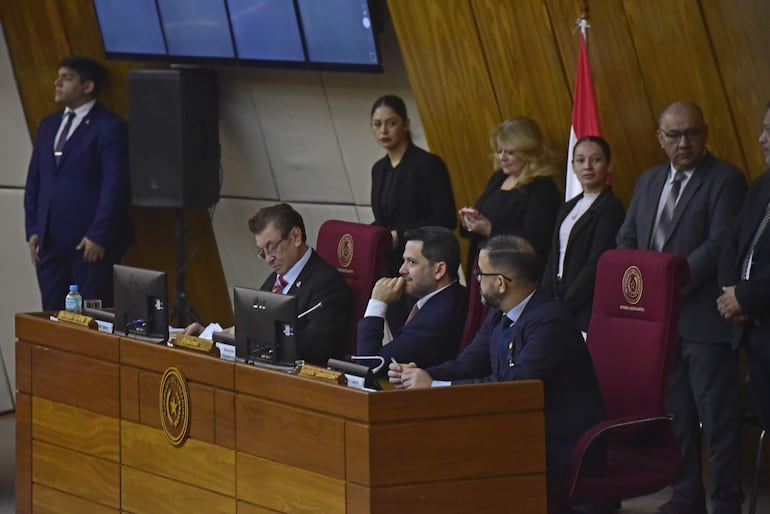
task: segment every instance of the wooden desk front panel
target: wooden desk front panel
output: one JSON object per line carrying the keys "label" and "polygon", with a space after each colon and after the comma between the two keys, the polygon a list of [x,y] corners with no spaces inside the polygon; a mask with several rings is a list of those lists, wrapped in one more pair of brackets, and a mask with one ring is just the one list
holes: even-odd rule
{"label": "wooden desk front panel", "polygon": [[298,408],[246,395],[238,394],[236,398],[237,423],[236,428],[236,447],[238,451],[284,463],[299,468],[343,480],[345,479],[345,425],[342,419],[317,412]]}
{"label": "wooden desk front panel", "polygon": [[[459,418],[446,418],[427,421],[371,426],[349,423],[346,428],[348,436],[345,450],[348,480],[364,486],[388,486],[424,482],[438,482],[472,478],[545,474],[544,449],[544,428],[542,412],[532,411],[524,413],[488,415]],[[521,441],[527,441],[523,447]]]}
{"label": "wooden desk front panel", "polygon": [[[17,341],[17,507],[19,512],[130,512],[140,514],[174,512],[366,514],[392,512],[442,512],[497,512],[515,498],[521,510],[534,514],[545,512],[545,491],[541,384],[537,382],[370,394],[322,382],[251,367],[50,322],[40,315],[17,315],[17,332],[30,338]],[[191,436],[182,448],[171,447],[160,429],[158,399],[161,372],[171,365],[179,366],[190,384]],[[77,338],[82,337],[86,344],[78,347]]]}

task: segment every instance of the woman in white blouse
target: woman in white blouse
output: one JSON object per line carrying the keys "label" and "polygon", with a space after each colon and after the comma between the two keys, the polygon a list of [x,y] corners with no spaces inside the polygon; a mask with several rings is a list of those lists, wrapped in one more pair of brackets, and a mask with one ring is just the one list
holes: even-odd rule
{"label": "woman in white blouse", "polygon": [[615,247],[615,237],[624,219],[624,208],[606,182],[612,166],[610,145],[599,136],[586,136],[577,141],[574,147],[572,164],[573,170],[582,186],[584,192],[565,204],[559,213],[542,284],[543,289],[564,303],[572,312],[582,331],[586,333],[590,319],[597,263],[600,256],[604,251]]}

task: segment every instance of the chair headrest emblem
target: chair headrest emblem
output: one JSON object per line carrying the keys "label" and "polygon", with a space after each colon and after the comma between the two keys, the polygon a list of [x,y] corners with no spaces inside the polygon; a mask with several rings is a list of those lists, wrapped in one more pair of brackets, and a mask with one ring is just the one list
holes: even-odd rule
{"label": "chair headrest emblem", "polygon": [[622,279],[622,289],[625,300],[632,305],[636,305],[641,300],[643,291],[643,283],[642,274],[639,268],[635,266],[631,266],[626,269]]}
{"label": "chair headrest emblem", "polygon": [[339,239],[337,250],[337,257],[338,261],[342,267],[346,268],[350,265],[353,258],[354,250],[354,242],[352,237],[348,232]]}

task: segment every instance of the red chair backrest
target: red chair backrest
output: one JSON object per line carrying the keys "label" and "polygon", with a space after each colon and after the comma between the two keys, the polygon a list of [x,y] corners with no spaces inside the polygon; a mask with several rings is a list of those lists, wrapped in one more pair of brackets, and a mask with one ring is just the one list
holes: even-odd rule
{"label": "red chair backrest", "polygon": [[591,322],[588,329],[587,342],[593,361],[601,392],[610,418],[622,417],[628,415],[662,415],[666,414],[665,393],[673,349],[678,340],[678,323],[680,310],[681,288],[688,278],[689,268],[685,259],[675,255],[643,250],[618,250],[605,251],[598,263]]}
{"label": "red chair backrest", "polygon": [[[472,340],[478,331],[487,313],[488,307],[481,302],[479,284],[475,277],[471,274],[467,286],[468,296],[468,310],[466,320],[458,349],[458,355],[462,353],[465,348]],[[472,264],[471,270],[475,269],[479,258],[475,258]]]}
{"label": "red chair backrest", "polygon": [[357,328],[358,323],[365,311],[374,283],[384,275],[384,260],[392,245],[391,235],[385,228],[365,224],[336,220],[328,220],[322,224],[319,230],[316,246],[316,251],[345,277],[352,298],[352,307],[350,324],[345,341],[338,343],[338,353],[342,355],[355,353]]}

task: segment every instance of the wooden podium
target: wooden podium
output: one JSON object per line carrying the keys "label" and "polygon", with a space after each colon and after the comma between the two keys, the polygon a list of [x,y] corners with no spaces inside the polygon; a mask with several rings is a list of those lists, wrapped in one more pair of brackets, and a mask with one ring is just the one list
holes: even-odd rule
{"label": "wooden podium", "polygon": [[[539,381],[368,393],[325,382],[231,362],[49,320],[46,314],[17,314],[16,319],[17,393],[16,512],[176,514],[180,513],[449,514],[516,512],[535,514],[546,512],[542,385]],[[189,392],[189,436],[179,448],[169,442],[161,424],[161,376],[173,365],[183,373]]]}

